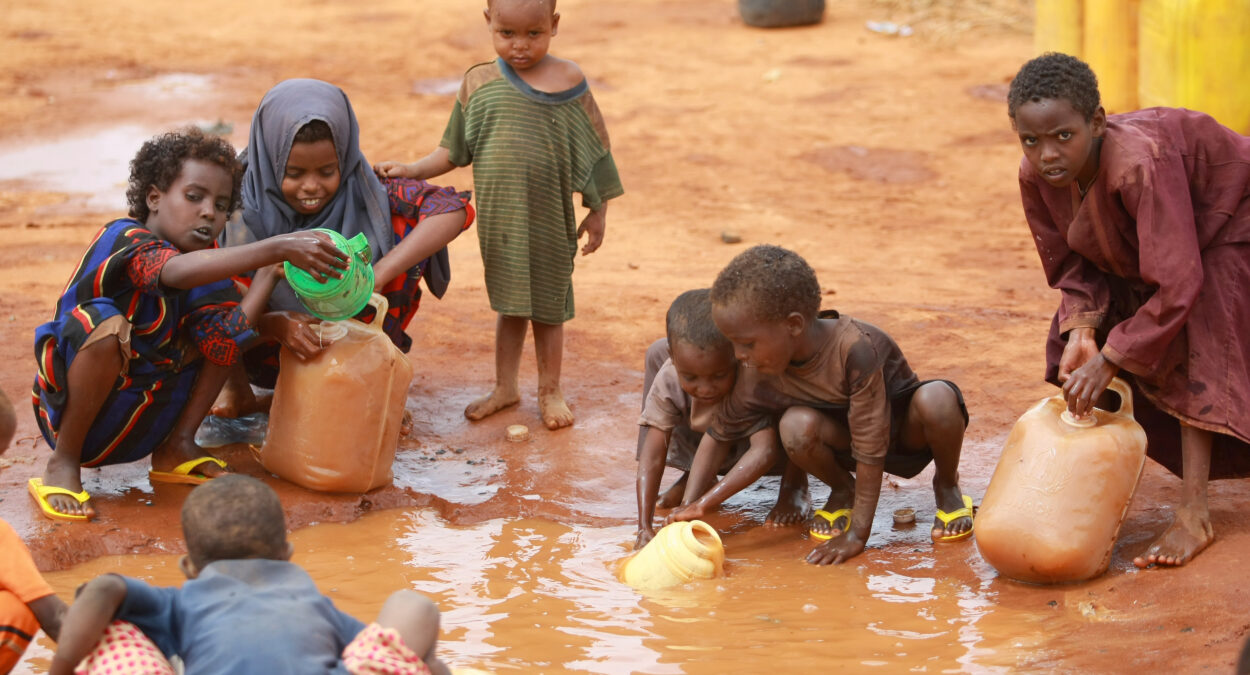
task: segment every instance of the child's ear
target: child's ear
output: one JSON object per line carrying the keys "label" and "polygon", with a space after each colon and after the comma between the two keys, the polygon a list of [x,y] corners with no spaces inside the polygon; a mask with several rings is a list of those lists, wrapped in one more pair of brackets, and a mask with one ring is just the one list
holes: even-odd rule
{"label": "child's ear", "polygon": [[784,320],[788,332],[792,337],[796,337],[802,334],[806,328],[808,323],[807,319],[800,312],[791,312]]}
{"label": "child's ear", "polygon": [[483,10],[483,14],[487,24],[489,25],[491,21],[490,11],[489,7]]}
{"label": "child's ear", "polygon": [[293,545],[290,541],[286,541],[286,549],[285,556],[281,559],[289,561],[293,557],[294,549]]}
{"label": "child's ear", "polygon": [[558,12],[554,12],[552,16],[552,23],[551,34],[553,37],[557,35],[558,26],[560,15]]}
{"label": "child's ear", "polygon": [[158,208],[160,198],[162,193],[154,185],[150,187],[146,197],[146,204],[150,212],[155,213]]}
{"label": "child's ear", "polygon": [[197,578],[200,570],[190,558],[189,555],[184,555],[179,560],[179,566],[185,577],[189,580]]}
{"label": "child's ear", "polygon": [[1091,120],[1091,135],[1096,138],[1103,136],[1106,128],[1107,119],[1105,110],[1103,106],[1099,105],[1094,114]]}

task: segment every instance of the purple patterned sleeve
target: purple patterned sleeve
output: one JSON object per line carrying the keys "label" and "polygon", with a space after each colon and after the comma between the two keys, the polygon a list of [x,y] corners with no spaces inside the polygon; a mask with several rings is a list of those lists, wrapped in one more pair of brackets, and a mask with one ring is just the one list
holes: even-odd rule
{"label": "purple patterned sleeve", "polygon": [[210,305],[199,308],[188,314],[184,323],[193,342],[208,361],[218,365],[228,366],[238,363],[245,345],[256,337],[256,333],[239,305]]}
{"label": "purple patterned sleeve", "polygon": [[128,278],[140,292],[149,293],[160,293],[160,275],[165,264],[180,253],[178,249],[168,242],[159,240],[154,240],[143,244],[134,250],[129,259],[126,270]]}
{"label": "purple patterned sleeve", "polygon": [[384,183],[386,187],[392,213],[406,218],[419,219],[431,216],[466,209],[471,199],[471,193],[467,191],[459,192],[450,187],[441,187],[422,180],[408,179],[385,179]]}

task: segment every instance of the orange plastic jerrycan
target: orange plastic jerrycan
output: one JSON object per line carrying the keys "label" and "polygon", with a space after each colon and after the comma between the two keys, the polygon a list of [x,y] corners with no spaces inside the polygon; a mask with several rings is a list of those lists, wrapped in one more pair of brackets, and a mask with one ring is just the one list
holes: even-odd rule
{"label": "orange plastic jerrycan", "polygon": [[323,339],[333,342],[315,358],[304,361],[283,347],[280,358],[281,367],[274,391],[268,431],[260,455],[262,466],[279,476],[307,488],[327,492],[364,492],[390,483],[407,393],[414,372],[409,360],[380,329],[387,309],[386,299],[375,293],[368,303],[376,308],[375,319],[368,325],[353,319],[318,324]]}
{"label": "orange plastic jerrycan", "polygon": [[638,590],[658,590],[682,584],[694,579],[710,579],[722,575],[724,560],[724,548],[716,530],[702,521],[676,522],[663,527],[645,547],[623,562],[620,573],[622,581]]}
{"label": "orange plastic jerrycan", "polygon": [[1132,416],[1132,393],[1127,383],[1117,378],[1108,387],[1122,398],[1119,411],[1096,410],[1084,418],[1075,418],[1068,412],[1062,394],[1041,401],[1025,413],[1013,427],[986,492],[976,519],[976,541],[983,558],[1004,576],[1025,582],[1046,583],[1079,581],[1095,577],[1107,569],[1117,534],[1138,482],[1146,456],[1146,434]]}

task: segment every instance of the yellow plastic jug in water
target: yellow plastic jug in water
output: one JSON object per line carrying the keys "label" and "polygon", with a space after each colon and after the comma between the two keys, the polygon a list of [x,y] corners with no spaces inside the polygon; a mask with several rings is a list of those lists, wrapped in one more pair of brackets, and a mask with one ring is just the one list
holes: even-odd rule
{"label": "yellow plastic jug in water", "polygon": [[259,456],[263,467],[279,476],[307,488],[320,491],[362,493],[392,482],[392,465],[398,441],[406,399],[414,370],[409,360],[380,329],[387,310],[387,301],[375,293],[368,303],[376,308],[375,319],[368,325],[353,319],[318,324],[323,337],[334,342],[314,358],[304,361],[283,347],[280,358],[281,367],[274,391],[267,435]]}
{"label": "yellow plastic jug in water", "polygon": [[1146,457],[1146,434],[1132,415],[1132,393],[1126,382],[1117,378],[1107,387],[1121,396],[1121,405],[1117,412],[1095,409],[1091,415],[1078,419],[1068,413],[1062,394],[1045,399],[1026,412],[1013,427],[983,499],[976,520],[976,541],[983,558],[1004,576],[1025,582],[1044,583],[1080,581],[1094,577],[1107,570],[1116,537],[1139,479]]}
{"label": "yellow plastic jug in water", "polygon": [[622,581],[638,590],[658,590],[682,584],[694,579],[710,579],[722,575],[724,560],[724,548],[716,530],[702,521],[676,522],[663,527],[647,545],[624,562],[620,574]]}

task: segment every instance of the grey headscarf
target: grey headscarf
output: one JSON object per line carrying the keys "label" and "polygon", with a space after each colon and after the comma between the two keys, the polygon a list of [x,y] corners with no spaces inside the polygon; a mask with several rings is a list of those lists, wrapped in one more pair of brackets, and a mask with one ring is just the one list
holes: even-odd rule
{"label": "grey headscarf", "polygon": [[[335,230],[349,239],[362,231],[369,240],[373,261],[387,253],[394,245],[387,192],[360,151],[358,123],[346,94],[337,86],[316,79],[290,79],[275,85],[263,98],[252,120],[248,146],[241,155],[245,171],[242,188],[243,223],[257,241],[276,235],[320,227]],[[294,136],[305,125],[312,120],[323,120],[332,131],[341,177],[339,189],[328,205],[315,215],[307,216],[298,213],[286,202],[281,187]],[[272,296],[271,306],[277,309],[305,311],[284,281]]]}

